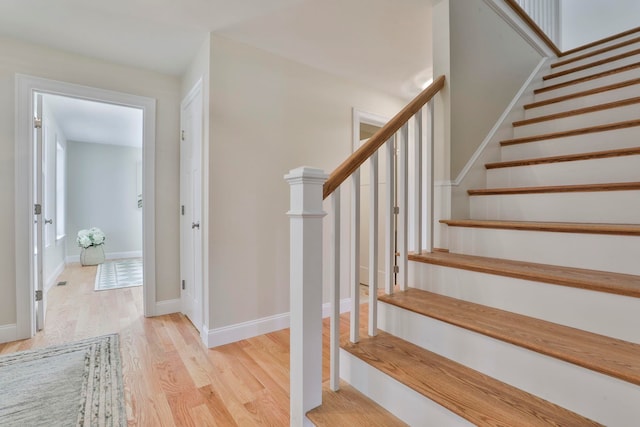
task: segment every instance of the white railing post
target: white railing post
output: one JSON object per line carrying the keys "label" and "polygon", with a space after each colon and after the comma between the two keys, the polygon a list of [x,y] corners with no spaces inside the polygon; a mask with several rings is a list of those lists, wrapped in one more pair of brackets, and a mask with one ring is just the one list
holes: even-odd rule
{"label": "white railing post", "polygon": [[290,426],[295,427],[311,425],[305,414],[322,403],[322,264],[323,218],[325,214],[322,209],[323,197],[323,185],[328,177],[322,170],[305,167],[301,167],[290,171],[284,178],[290,185],[290,210],[287,214],[290,218]]}
{"label": "white railing post", "polygon": [[393,137],[385,143],[386,149],[386,173],[385,177],[386,183],[385,223],[385,294],[392,294],[394,289],[395,243],[395,220],[395,170],[394,166],[395,160],[395,154],[394,139]]}
{"label": "white railing post", "polygon": [[360,283],[360,210],[360,170],[358,169],[353,174],[351,178],[352,185],[351,204],[351,236],[350,269],[351,301],[350,324],[350,341],[354,343],[359,342],[359,325],[360,303],[359,293]]}
{"label": "white railing post", "polygon": [[332,391],[338,391],[339,385],[340,318],[340,258],[341,254],[340,247],[340,186],[331,195],[331,214],[332,224],[331,239],[330,276],[332,281],[330,287],[331,314],[330,319],[330,387]]}
{"label": "white railing post", "polygon": [[398,241],[398,246],[397,250],[400,255],[398,261],[399,270],[398,279],[400,290],[405,291],[408,289],[408,276],[407,272],[408,268],[408,125],[406,124],[400,129],[399,136],[398,183],[398,201],[399,211],[397,227]]}
{"label": "white railing post", "polygon": [[378,187],[378,152],[375,152],[370,159],[370,193],[369,216],[369,313],[368,334],[371,336],[377,336],[377,302],[378,280],[378,245],[379,235],[378,230],[379,224]]}
{"label": "white railing post", "polygon": [[434,101],[430,100],[427,105],[427,119],[425,137],[426,135],[426,195],[427,205],[426,210],[427,238],[425,248],[426,252],[432,252],[434,245],[434,226],[435,222],[434,207],[435,194],[434,179]]}
{"label": "white railing post", "polygon": [[414,244],[414,251],[418,254],[422,251],[423,233],[423,176],[423,114],[421,108],[415,116],[415,126],[414,175],[414,228],[413,232]]}

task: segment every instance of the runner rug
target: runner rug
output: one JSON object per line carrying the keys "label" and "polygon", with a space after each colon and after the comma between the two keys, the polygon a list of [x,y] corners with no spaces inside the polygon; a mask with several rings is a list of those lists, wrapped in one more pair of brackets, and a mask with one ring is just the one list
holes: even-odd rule
{"label": "runner rug", "polygon": [[98,266],[96,277],[95,286],[95,291],[102,290],[115,289],[128,287],[139,286],[143,285],[143,264],[141,258],[104,262]]}
{"label": "runner rug", "polygon": [[118,334],[113,334],[43,349],[27,351],[0,356],[0,425],[4,427],[43,426],[85,426],[118,427],[127,425],[124,397]]}

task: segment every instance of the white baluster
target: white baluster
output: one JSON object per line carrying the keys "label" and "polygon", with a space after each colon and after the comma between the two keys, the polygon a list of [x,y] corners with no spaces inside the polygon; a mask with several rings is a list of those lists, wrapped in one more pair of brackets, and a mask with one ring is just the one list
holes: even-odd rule
{"label": "white baluster", "polygon": [[386,149],[386,189],[385,222],[385,294],[392,294],[394,287],[395,243],[395,174],[394,170],[395,156],[394,138],[391,139],[385,143]]}
{"label": "white baluster", "polygon": [[401,129],[399,133],[400,137],[398,171],[398,202],[399,210],[397,231],[398,237],[398,251],[400,254],[398,262],[399,268],[398,280],[401,290],[404,291],[408,289],[408,277],[407,273],[408,267],[408,170],[408,126],[406,123]]}
{"label": "white baluster", "polygon": [[290,426],[295,427],[310,425],[305,413],[322,404],[322,254],[323,218],[325,214],[322,209],[323,185],[328,177],[322,170],[302,167],[291,171],[285,178],[290,185],[290,210],[288,214],[290,218],[290,407]]}
{"label": "white baluster", "polygon": [[332,223],[331,238],[330,275],[331,279],[330,290],[331,312],[330,323],[330,389],[336,392],[339,388],[339,361],[340,339],[340,188],[338,188],[331,194],[331,211]]}
{"label": "white baluster", "polygon": [[426,141],[426,197],[427,205],[426,212],[427,238],[425,248],[426,252],[432,252],[434,245],[434,225],[435,221],[434,212],[434,103],[432,99],[427,105]]}
{"label": "white baluster", "polygon": [[414,173],[414,234],[413,236],[414,240],[413,249],[416,253],[420,253],[422,249],[423,221],[423,212],[422,207],[423,201],[422,194],[423,168],[422,164],[423,150],[423,115],[421,108],[415,116]]}
{"label": "white baluster", "polygon": [[351,276],[350,280],[351,284],[351,303],[350,326],[350,341],[354,343],[359,342],[359,293],[360,281],[359,277],[360,261],[360,172],[358,168],[353,174],[351,180],[352,184],[351,213],[352,217],[351,224],[351,251],[350,268]]}
{"label": "white baluster", "polygon": [[369,215],[370,219],[369,226],[369,313],[368,333],[371,337],[377,335],[377,301],[378,279],[378,242],[379,238],[378,227],[378,211],[378,152],[376,151],[372,156],[370,160],[370,196]]}

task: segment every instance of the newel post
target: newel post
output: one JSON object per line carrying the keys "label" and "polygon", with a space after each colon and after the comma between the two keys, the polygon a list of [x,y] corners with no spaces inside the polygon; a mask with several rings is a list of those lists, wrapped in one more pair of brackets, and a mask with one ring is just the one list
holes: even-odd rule
{"label": "newel post", "polygon": [[295,427],[312,425],[305,415],[310,410],[320,405],[322,401],[322,266],[323,217],[327,214],[322,210],[323,194],[323,185],[328,177],[322,170],[306,167],[301,167],[290,171],[284,178],[290,185],[290,210],[287,214],[290,218],[290,417],[290,426]]}

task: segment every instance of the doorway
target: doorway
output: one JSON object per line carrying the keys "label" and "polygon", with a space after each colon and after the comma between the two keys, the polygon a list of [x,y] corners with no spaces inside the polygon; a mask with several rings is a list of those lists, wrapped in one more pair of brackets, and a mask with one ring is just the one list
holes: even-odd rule
{"label": "doorway", "polygon": [[[35,205],[42,204],[42,195],[38,196],[38,177],[43,176],[37,161],[38,155],[37,145],[32,143],[37,125],[38,105],[34,100],[38,94],[46,96],[62,96],[68,98],[136,109],[142,113],[142,154],[140,164],[140,191],[142,202],[140,214],[143,222],[142,233],[142,246],[144,273],[143,295],[145,316],[153,316],[155,307],[155,244],[154,203],[155,123],[155,100],[148,98],[29,76],[16,75],[16,201],[15,205],[16,219],[16,294],[17,319],[16,328],[18,338],[28,338],[34,335],[36,330],[36,314],[42,310],[46,300],[36,305],[36,290],[42,290],[43,274],[37,274],[43,264],[45,242],[40,247],[44,249],[39,251],[35,239],[39,237],[33,223],[42,225],[40,236],[44,242],[46,234],[59,236],[58,230],[54,233],[54,224],[48,221],[55,210],[49,207],[49,212],[38,211]],[[56,141],[56,154],[59,150]],[[136,205],[137,200],[131,202]]]}

